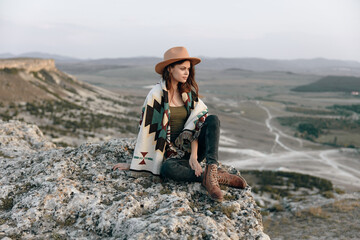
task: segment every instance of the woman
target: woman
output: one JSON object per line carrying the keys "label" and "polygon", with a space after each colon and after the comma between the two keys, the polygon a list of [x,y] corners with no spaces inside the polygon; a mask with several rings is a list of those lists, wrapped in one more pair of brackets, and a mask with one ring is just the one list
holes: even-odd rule
{"label": "woman", "polygon": [[[200,58],[190,57],[185,47],[174,47],[165,52],[163,60],[155,66],[155,71],[161,75],[162,79],[149,93],[143,106],[139,132],[132,161],[130,166],[121,163],[114,166],[114,169],[129,169],[135,171],[148,171],[156,175],[160,175],[165,178],[169,178],[178,181],[199,181],[207,190],[213,200],[223,201],[223,194],[219,187],[219,183],[239,188],[245,188],[247,184],[243,178],[228,173],[218,167],[218,150],[220,126],[219,119],[214,115],[208,116],[208,110],[206,106],[198,96],[198,86],[195,80],[195,73],[194,66],[201,62]],[[201,168],[200,163],[205,157],[206,165],[205,171]]]}

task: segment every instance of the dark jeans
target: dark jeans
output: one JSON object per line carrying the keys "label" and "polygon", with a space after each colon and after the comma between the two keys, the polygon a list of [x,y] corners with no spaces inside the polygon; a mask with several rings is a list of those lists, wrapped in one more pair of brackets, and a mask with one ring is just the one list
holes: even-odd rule
{"label": "dark jeans", "polygon": [[[203,161],[204,158],[206,158],[206,164],[218,164],[218,149],[220,133],[220,121],[216,115],[211,115],[206,118],[204,125],[202,126],[200,134],[198,138],[198,151],[197,153],[199,162]],[[178,181],[201,182],[202,177],[197,177],[194,170],[192,170],[189,164],[189,155],[185,159],[168,159],[163,163],[161,168],[160,173],[162,177],[169,178]]]}

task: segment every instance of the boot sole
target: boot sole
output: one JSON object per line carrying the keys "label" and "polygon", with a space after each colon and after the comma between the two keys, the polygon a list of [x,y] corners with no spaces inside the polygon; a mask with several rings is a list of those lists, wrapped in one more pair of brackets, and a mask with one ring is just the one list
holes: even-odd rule
{"label": "boot sole", "polygon": [[[218,202],[222,202],[223,200],[223,198],[220,199],[212,197],[209,193],[210,192],[206,191],[207,193],[206,193],[209,197],[211,199]],[[204,186],[205,189],[206,190],[206,187],[202,184],[201,184],[203,188]]]}
{"label": "boot sole", "polygon": [[218,199],[214,198],[209,195],[209,197],[213,200],[217,202],[223,202],[223,197],[222,199]]}

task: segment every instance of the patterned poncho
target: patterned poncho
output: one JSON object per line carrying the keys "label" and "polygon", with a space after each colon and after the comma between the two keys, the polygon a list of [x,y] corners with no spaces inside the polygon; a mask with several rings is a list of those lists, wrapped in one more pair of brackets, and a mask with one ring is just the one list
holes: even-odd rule
{"label": "patterned poncho", "polygon": [[168,98],[168,93],[165,81],[162,80],[154,86],[147,96],[142,109],[142,116],[140,122],[139,131],[130,169],[134,171],[147,171],[156,175],[160,174],[161,165],[164,159],[171,158],[181,158],[187,153],[191,153],[191,142],[199,137],[201,127],[204,122],[208,112],[207,107],[193,92],[186,93],[182,93],[182,99],[187,111],[187,120],[182,131],[174,143],[170,143],[170,112]]}

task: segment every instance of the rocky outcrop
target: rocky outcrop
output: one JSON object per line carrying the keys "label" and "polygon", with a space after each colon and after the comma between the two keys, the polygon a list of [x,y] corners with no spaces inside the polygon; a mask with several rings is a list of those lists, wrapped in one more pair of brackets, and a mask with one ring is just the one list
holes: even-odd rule
{"label": "rocky outcrop", "polygon": [[[44,138],[40,130],[34,125],[29,125],[19,122],[0,122],[0,162],[1,166],[0,181],[0,237],[31,239],[35,238],[74,239],[234,239],[269,239],[263,232],[261,215],[252,197],[250,187],[244,190],[224,188],[225,201],[221,203],[214,202],[207,196],[206,191],[199,183],[179,183],[171,181],[165,181],[155,176],[133,176],[129,171],[112,171],[112,166],[118,162],[126,162],[130,160],[135,143],[134,139],[117,139],[99,143],[86,143],[77,148],[66,148],[58,149]],[[229,171],[237,172],[234,168]]]}
{"label": "rocky outcrop", "polygon": [[36,72],[41,70],[56,71],[55,62],[53,59],[47,59],[27,58],[16,58],[12,59],[0,59],[0,69],[10,68],[23,69],[27,71],[28,72],[32,72],[32,71]]}

